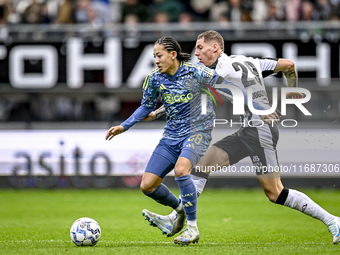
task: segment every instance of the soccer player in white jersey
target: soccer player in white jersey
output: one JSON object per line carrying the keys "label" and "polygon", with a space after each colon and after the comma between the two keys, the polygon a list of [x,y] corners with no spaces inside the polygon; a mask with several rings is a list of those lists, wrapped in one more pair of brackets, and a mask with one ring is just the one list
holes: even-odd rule
{"label": "soccer player in white jersey", "polygon": [[[334,245],[340,242],[340,218],[329,213],[318,205],[305,194],[297,190],[284,188],[280,176],[280,172],[267,171],[278,166],[277,152],[276,147],[279,135],[277,127],[270,120],[264,125],[255,126],[257,123],[262,124],[260,120],[261,117],[248,111],[243,117],[245,121],[246,125],[240,128],[236,133],[227,136],[209,147],[203,158],[199,161],[191,175],[197,191],[198,197],[202,192],[209,174],[208,172],[203,173],[198,170],[202,169],[209,170],[209,166],[228,166],[236,163],[246,157],[250,157],[257,170],[257,176],[267,197],[271,202],[289,207],[295,209],[321,221],[327,226],[329,231],[332,235]],[[286,78],[289,87],[297,87],[297,73],[293,62],[287,59],[255,58],[248,57],[241,55],[229,56],[224,53],[224,39],[217,31],[206,31],[197,37],[195,54],[201,63],[208,67],[216,70],[218,74],[242,88],[251,87],[254,101],[264,106],[270,106],[262,79],[268,75],[282,71]],[[174,210],[170,215],[164,216],[155,214],[155,217],[160,217],[165,221],[176,216],[176,212]],[[150,114],[150,119],[161,116],[162,110],[161,108]],[[293,98],[301,98],[303,94],[297,93],[288,93],[286,97]],[[252,123],[250,128],[246,123]]]}

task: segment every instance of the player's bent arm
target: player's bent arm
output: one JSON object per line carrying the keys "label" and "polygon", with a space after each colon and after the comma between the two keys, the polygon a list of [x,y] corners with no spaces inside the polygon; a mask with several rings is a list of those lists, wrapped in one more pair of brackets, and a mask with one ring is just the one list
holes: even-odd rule
{"label": "player's bent arm", "polygon": [[152,121],[159,118],[160,117],[165,114],[165,109],[163,104],[162,106],[157,109],[153,111],[147,116],[142,120],[144,121]]}
{"label": "player's bent arm", "polygon": [[295,64],[291,61],[287,59],[279,59],[276,66],[274,70],[275,73],[282,71],[285,76],[287,80],[289,88],[290,87],[297,87],[297,80],[298,76],[297,72],[295,68]]}
{"label": "player's bent arm", "polygon": [[[298,77],[297,72],[295,68],[295,66],[293,62],[287,59],[279,59],[276,66],[274,70],[274,72],[277,72],[282,71],[284,74],[287,80],[288,87],[297,87],[298,85],[297,79]],[[290,92],[292,93],[287,93],[286,97],[289,98],[303,98],[303,95],[300,93],[294,92]]]}

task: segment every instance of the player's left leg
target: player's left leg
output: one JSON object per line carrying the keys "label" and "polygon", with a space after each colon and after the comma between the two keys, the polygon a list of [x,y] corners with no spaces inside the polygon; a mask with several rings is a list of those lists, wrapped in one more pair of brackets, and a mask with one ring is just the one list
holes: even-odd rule
{"label": "player's left leg", "polygon": [[289,207],[300,211],[307,215],[319,220],[323,222],[328,228],[332,235],[334,244],[339,243],[340,239],[340,218],[333,215],[328,212],[316,203],[305,194],[299,191],[292,189],[288,189],[284,188],[280,178],[280,172],[276,172],[274,173],[269,173],[262,175],[258,175],[258,178],[262,186],[265,193],[271,202]]}
{"label": "player's left leg", "polygon": [[197,225],[197,218],[196,214],[197,208],[197,195],[195,186],[190,176],[192,165],[191,161],[185,157],[179,157],[174,169],[175,173],[175,179],[178,184],[180,191],[182,201],[187,218],[187,224],[188,224],[187,228],[183,231],[181,235],[174,239],[174,244],[183,244],[187,245],[191,243],[197,243],[200,237]]}
{"label": "player's left leg", "polygon": [[195,166],[203,156],[207,149],[211,140],[211,136],[210,132],[198,132],[196,133],[191,133],[188,137],[184,139],[181,153],[177,161],[174,169],[175,173],[175,179],[177,182],[180,189],[181,197],[185,212],[187,216],[187,222],[188,226],[181,234],[181,235],[174,239],[174,243],[187,245],[191,243],[197,243],[200,237],[197,225],[197,217],[196,213],[197,209],[197,193],[196,188],[190,176],[191,171],[193,166]]}

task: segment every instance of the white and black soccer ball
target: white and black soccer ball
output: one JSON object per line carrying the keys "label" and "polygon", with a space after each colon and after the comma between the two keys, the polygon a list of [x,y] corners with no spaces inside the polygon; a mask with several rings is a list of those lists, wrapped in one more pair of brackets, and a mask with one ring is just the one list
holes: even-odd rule
{"label": "white and black soccer ball", "polygon": [[87,217],[83,217],[78,219],[72,224],[70,231],[70,236],[72,241],[78,246],[92,246],[96,244],[100,240],[101,234],[101,229],[98,223],[93,219]]}

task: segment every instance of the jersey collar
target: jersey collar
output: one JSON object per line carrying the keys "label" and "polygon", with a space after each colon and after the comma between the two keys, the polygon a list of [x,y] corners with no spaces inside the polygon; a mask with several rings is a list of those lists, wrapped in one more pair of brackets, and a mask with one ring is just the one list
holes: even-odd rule
{"label": "jersey collar", "polygon": [[175,80],[181,71],[183,67],[183,61],[180,61],[180,63],[179,67],[176,72],[173,76],[171,76],[165,73],[164,76],[166,76],[168,79],[173,81],[174,80]]}

